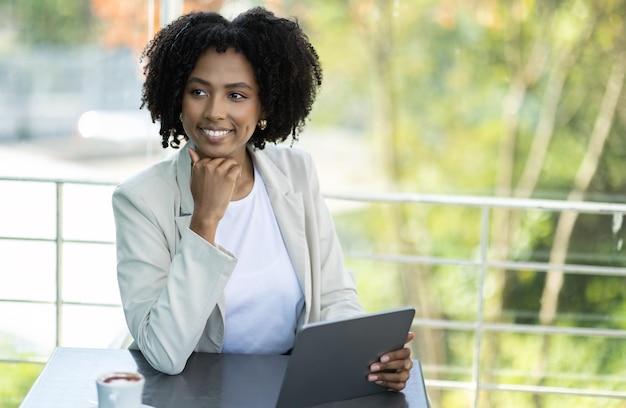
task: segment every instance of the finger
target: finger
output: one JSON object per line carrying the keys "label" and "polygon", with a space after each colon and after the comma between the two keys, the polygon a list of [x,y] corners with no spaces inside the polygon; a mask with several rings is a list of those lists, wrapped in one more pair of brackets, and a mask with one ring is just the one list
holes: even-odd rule
{"label": "finger", "polygon": [[191,159],[192,163],[192,165],[195,165],[200,159],[200,158],[198,154],[195,150],[191,148],[187,148],[187,150]]}
{"label": "finger", "polygon": [[385,354],[380,358],[379,362],[385,364],[397,360],[402,360],[410,358],[411,349],[407,347],[402,348]]}
{"label": "finger", "polygon": [[399,382],[403,382],[407,381],[410,377],[410,369],[398,369],[400,370],[378,372],[370,373],[368,375],[368,381],[376,381]]}
{"label": "finger", "polygon": [[[381,363],[385,363],[396,360],[402,360],[410,358],[411,349],[406,346],[402,348],[383,355],[379,360]],[[407,335],[406,343],[410,343],[415,337],[415,333],[409,332]]]}
{"label": "finger", "polygon": [[401,371],[397,373],[380,373],[372,374],[368,375],[368,381],[372,382],[387,388],[395,391],[399,391],[405,388],[407,382],[410,378],[410,371]]}
{"label": "finger", "polygon": [[370,367],[370,373],[389,372],[396,372],[399,370],[406,370],[410,371],[413,367],[413,361],[409,358],[405,358],[407,359],[395,360],[391,361],[387,363],[373,363]]}
{"label": "finger", "polygon": [[379,380],[381,381],[375,381],[375,385],[376,384],[385,388],[390,391],[394,392],[398,392],[403,390],[406,386],[406,382],[391,382],[385,381]]}
{"label": "finger", "polygon": [[228,158],[224,158],[217,166],[217,170],[225,175],[229,176],[233,176],[238,179],[241,174],[242,168],[236,160]]}

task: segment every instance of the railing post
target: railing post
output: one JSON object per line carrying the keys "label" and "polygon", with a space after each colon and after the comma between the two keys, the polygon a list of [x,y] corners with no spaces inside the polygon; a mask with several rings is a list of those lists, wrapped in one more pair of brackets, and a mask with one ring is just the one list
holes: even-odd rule
{"label": "railing post", "polygon": [[484,288],[488,264],[487,260],[488,254],[489,226],[490,208],[487,204],[482,207],[481,226],[480,253],[479,265],[480,263],[480,268],[477,291],[478,295],[477,310],[475,328],[474,356],[473,361],[474,402],[473,407],[477,408],[478,404],[480,388],[480,366],[484,318]]}
{"label": "railing post", "polygon": [[55,343],[57,347],[60,346],[62,338],[62,307],[63,303],[62,282],[63,247],[63,181],[58,181],[55,183],[56,187],[56,262],[55,269],[56,291],[55,307],[56,323],[56,336]]}

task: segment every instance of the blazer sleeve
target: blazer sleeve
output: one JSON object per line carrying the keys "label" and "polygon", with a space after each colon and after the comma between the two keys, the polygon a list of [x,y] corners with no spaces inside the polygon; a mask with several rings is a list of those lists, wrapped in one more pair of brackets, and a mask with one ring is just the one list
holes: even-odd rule
{"label": "blazer sleeve", "polygon": [[114,192],[112,199],[116,228],[118,279],[122,302],[129,330],[146,359],[155,369],[168,374],[177,374],[181,372],[203,333],[211,313],[219,313],[217,304],[236,263],[236,259],[232,255],[213,246],[186,227],[181,232],[179,240],[173,205],[163,204],[163,191],[149,193],[152,200],[141,195],[131,186],[120,185]]}

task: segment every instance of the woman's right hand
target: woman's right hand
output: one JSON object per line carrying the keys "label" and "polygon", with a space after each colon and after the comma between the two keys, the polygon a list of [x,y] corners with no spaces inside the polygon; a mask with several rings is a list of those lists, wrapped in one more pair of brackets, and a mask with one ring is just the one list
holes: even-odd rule
{"label": "woman's right hand", "polygon": [[190,229],[214,245],[216,229],[219,222],[222,218],[232,198],[237,181],[241,175],[242,167],[238,162],[231,158],[201,158],[193,148],[187,148],[192,164],[190,185],[194,203],[194,211],[190,225]]}

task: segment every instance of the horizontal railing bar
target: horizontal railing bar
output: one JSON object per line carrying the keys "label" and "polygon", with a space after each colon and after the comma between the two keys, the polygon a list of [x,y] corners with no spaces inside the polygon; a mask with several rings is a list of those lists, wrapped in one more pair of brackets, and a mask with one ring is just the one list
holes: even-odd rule
{"label": "horizontal railing bar", "polygon": [[617,399],[621,399],[626,398],[626,392],[603,390],[597,390],[574,388],[561,387],[539,386],[527,385],[505,384],[496,384],[482,383],[478,386],[473,382],[450,381],[442,380],[425,379],[425,383],[428,388],[447,389],[468,390],[472,391],[478,388],[479,390],[519,392],[537,394],[550,394],[578,396],[597,397]]}
{"label": "horizontal railing bar", "polygon": [[495,261],[486,263],[489,268],[495,268],[517,270],[527,270],[529,269],[539,271],[557,270],[569,273],[570,274],[587,274],[611,276],[626,276],[626,267],[599,266],[576,264],[562,264],[560,265],[536,262]]}
{"label": "horizontal railing bar", "polygon": [[371,254],[352,252],[348,251],[344,253],[345,258],[374,260],[377,261],[394,262],[414,264],[439,265],[447,265],[473,267],[477,267],[482,266],[482,262],[476,261],[452,258],[443,258],[423,256],[391,254]]}
{"label": "horizontal railing bar", "polygon": [[534,270],[540,272],[545,272],[549,270],[557,270],[573,274],[582,274],[612,276],[626,276],[626,267],[596,266],[592,265],[570,264],[553,264],[537,262],[495,261],[482,262],[452,258],[443,258],[423,256],[388,254],[370,254],[351,252],[346,252],[344,257],[354,259],[363,259],[379,261],[415,264],[436,265],[448,265],[470,267],[480,267],[516,270]]}
{"label": "horizontal railing bar", "polygon": [[[4,298],[0,298],[0,303],[21,303],[43,305],[55,305],[58,303],[54,300],[48,300],[50,301],[42,300],[16,299]],[[60,302],[62,305],[77,306],[85,306],[108,307],[121,307],[121,304],[117,303],[107,303],[87,302],[65,301]]]}
{"label": "horizontal railing bar", "polygon": [[[354,201],[398,203],[412,203],[458,205],[473,207],[489,207],[519,209],[534,209],[556,211],[574,211],[588,213],[610,214],[619,213],[626,213],[626,204],[602,202],[575,201],[506,197],[480,196],[454,195],[402,193],[337,193],[327,192],[323,194],[325,198],[339,200]],[[13,177],[1,176],[0,181],[35,182],[42,182],[68,184],[77,184],[111,186],[118,185],[119,181],[107,180],[88,180],[64,178],[49,179],[41,177]]]}
{"label": "horizontal railing bar", "polygon": [[535,325],[503,324],[496,324],[488,323],[482,325],[482,330],[496,332],[509,332],[526,333],[543,334],[564,335],[587,336],[622,338],[626,339],[626,330],[610,329],[584,328],[555,326]]}
{"label": "horizontal railing bar", "polygon": [[384,203],[413,203],[430,204],[459,205],[471,207],[484,207],[518,209],[530,209],[554,211],[572,211],[586,213],[605,214],[626,213],[626,204],[620,204],[604,202],[573,201],[557,200],[512,198],[504,197],[424,194],[398,193],[325,193],[324,197],[328,199]]}
{"label": "horizontal railing bar", "polygon": [[472,322],[463,322],[448,320],[422,319],[413,319],[413,326],[448,329],[463,330],[497,332],[522,333],[562,335],[590,336],[601,337],[626,338],[626,330],[572,327],[537,325],[512,324],[494,323],[483,323],[482,325]]}
{"label": "horizontal railing bar", "polygon": [[47,242],[56,243],[56,239],[54,238],[48,238],[40,237],[42,238],[24,237],[4,236],[0,236],[0,241],[16,241],[37,242]]}
{"label": "horizontal railing bar", "polygon": [[[46,242],[55,243],[60,241],[54,238],[38,238],[22,237],[4,236],[0,236],[0,241],[18,241],[41,242]],[[106,245],[113,245],[116,243],[114,241],[104,240],[93,240],[71,239],[61,239],[61,243],[85,244]]]}
{"label": "horizontal railing bar", "polygon": [[56,178],[52,179],[41,177],[21,177],[1,176],[0,181],[23,182],[49,183],[60,184],[81,184],[85,185],[108,186],[116,186],[120,181],[104,180],[95,180],[63,178]]}
{"label": "horizontal railing bar", "polygon": [[42,358],[21,359],[5,358],[0,358],[0,363],[5,363],[14,364],[16,363],[21,364],[25,363],[30,364],[36,364],[41,365],[46,363],[48,359]]}
{"label": "horizontal railing bar", "polygon": [[538,386],[527,385],[505,384],[496,384],[482,383],[479,388],[482,390],[523,392],[527,393],[542,394],[573,395],[592,397],[599,397],[623,399],[626,398],[626,392],[617,391],[574,388],[562,387]]}
{"label": "horizontal railing bar", "polygon": [[[611,383],[617,386],[621,386],[624,381],[624,377],[618,373],[608,375],[574,374],[566,372],[551,372],[539,374],[531,369],[524,370],[522,369],[510,369],[498,368],[488,370],[495,376],[514,376],[520,378],[526,378],[526,381],[531,383],[539,379],[543,379],[547,381],[554,380],[566,380],[590,383],[591,382],[603,382],[607,384]],[[466,377],[471,375],[471,367],[452,367],[426,364],[422,362],[422,368],[424,372],[431,373],[436,377],[444,377],[450,375],[461,375]]]}
{"label": "horizontal railing bar", "polygon": [[[537,384],[532,381],[542,380],[547,382],[552,381],[560,381],[562,380],[576,382],[584,382],[588,383],[601,381],[607,384],[612,384],[615,386],[622,386],[624,382],[624,377],[621,373],[603,374],[599,374],[593,375],[585,373],[584,374],[559,371],[550,371],[543,373],[535,370],[509,369],[498,368],[488,370],[495,376],[514,376],[519,378],[526,377],[528,383]],[[609,385],[608,389],[612,389]]]}

